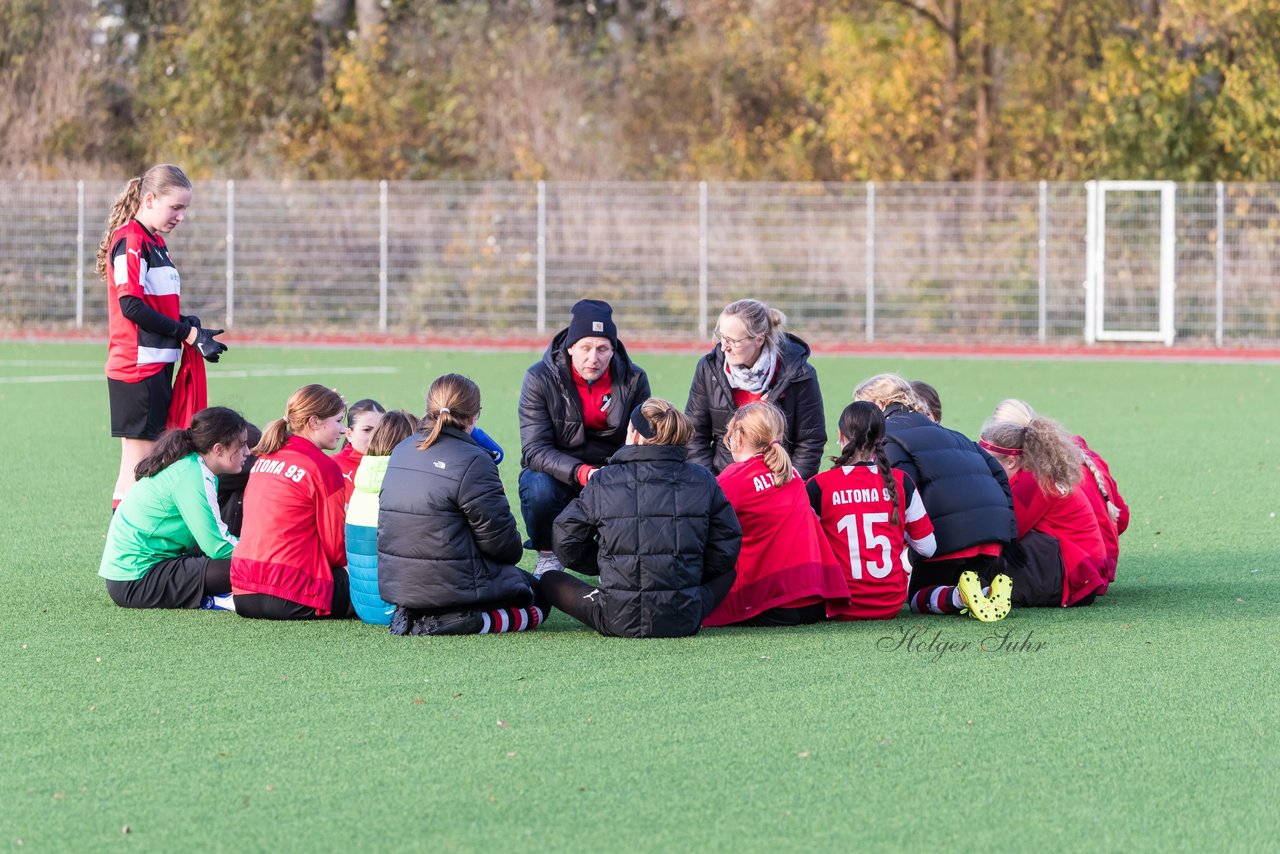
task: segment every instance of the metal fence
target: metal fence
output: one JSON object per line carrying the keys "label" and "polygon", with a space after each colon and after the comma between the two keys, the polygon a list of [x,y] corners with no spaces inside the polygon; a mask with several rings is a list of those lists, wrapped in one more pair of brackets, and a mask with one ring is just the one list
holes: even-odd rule
{"label": "metal fence", "polygon": [[[184,307],[234,329],[380,335],[542,335],[562,325],[574,300],[587,295],[610,299],[630,338],[701,338],[708,335],[721,306],[744,295],[758,297],[787,311],[790,327],[814,341],[1001,341],[1063,343],[1085,341],[1090,186],[1082,183],[936,184],[280,182],[197,182],[191,213],[169,241],[183,281]],[[1177,341],[1224,346],[1275,345],[1280,339],[1280,184],[1178,184],[1175,192],[1173,321]],[[99,328],[106,323],[106,289],[94,272],[97,247],[118,182],[0,182],[11,215],[0,220],[0,323],[11,328]],[[1153,216],[1137,202],[1110,209],[1104,264],[1109,268],[1103,312],[1134,328],[1157,328],[1159,291],[1151,286]]]}

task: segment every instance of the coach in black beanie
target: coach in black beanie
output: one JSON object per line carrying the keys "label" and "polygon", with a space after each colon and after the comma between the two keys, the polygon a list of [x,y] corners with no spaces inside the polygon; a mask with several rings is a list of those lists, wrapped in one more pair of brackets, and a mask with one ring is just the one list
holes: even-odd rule
{"label": "coach in black beanie", "polygon": [[629,412],[651,395],[646,373],[631,361],[618,336],[611,305],[603,300],[583,299],[573,305],[569,325],[554,336],[542,359],[527,370],[520,394],[519,411],[522,456],[519,489],[521,508],[529,538],[526,546],[540,552],[535,574],[560,567],[552,552],[553,523],[557,515],[580,493],[590,478],[625,443]]}
{"label": "coach in black beanie", "polygon": [[585,337],[600,337],[608,339],[613,347],[617,349],[617,329],[612,317],[612,307],[606,301],[590,299],[581,299],[572,308],[572,318],[567,330],[567,337],[564,343],[566,349],[571,348],[576,342]]}

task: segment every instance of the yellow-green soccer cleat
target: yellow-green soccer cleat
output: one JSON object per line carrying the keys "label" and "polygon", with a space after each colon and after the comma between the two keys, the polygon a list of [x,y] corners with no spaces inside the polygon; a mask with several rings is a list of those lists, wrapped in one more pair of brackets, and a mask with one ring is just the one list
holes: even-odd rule
{"label": "yellow-green soccer cleat", "polygon": [[995,622],[1003,618],[1008,612],[1001,613],[982,592],[981,582],[975,572],[967,571],[960,575],[957,586],[961,600],[969,615],[978,620],[985,622]]}
{"label": "yellow-green soccer cleat", "polygon": [[988,599],[998,615],[997,619],[1002,619],[1009,614],[1011,607],[1012,579],[1006,574],[997,574],[991,582]]}

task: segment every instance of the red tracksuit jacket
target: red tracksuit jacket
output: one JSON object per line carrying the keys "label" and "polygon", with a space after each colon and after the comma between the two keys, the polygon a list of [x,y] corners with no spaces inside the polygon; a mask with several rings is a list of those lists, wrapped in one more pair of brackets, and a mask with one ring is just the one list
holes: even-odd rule
{"label": "red tracksuit jacket", "polygon": [[332,567],[346,566],[344,481],[339,466],[308,439],[292,435],[278,452],[260,457],[253,466],[246,486],[242,535],[231,559],[232,592],[266,594],[315,608],[319,617],[330,613],[334,585]]}
{"label": "red tracksuit jacket", "polygon": [[1070,606],[1094,591],[1105,590],[1107,584],[1101,573],[1107,559],[1106,548],[1094,512],[1084,491],[1091,484],[1081,481],[1071,492],[1046,494],[1029,471],[1019,471],[1010,480],[1019,539],[1034,529],[1054,537],[1059,543],[1064,569],[1062,606]]}
{"label": "red tracksuit jacket", "polygon": [[716,478],[738,517],[744,535],[736,566],[737,576],[732,588],[720,605],[704,620],[703,626],[721,626],[741,622],[774,607],[799,607],[826,601],[828,609],[848,606],[848,592],[838,560],[831,551],[810,504],[803,479],[796,474],[780,488],[760,456],[730,465]]}

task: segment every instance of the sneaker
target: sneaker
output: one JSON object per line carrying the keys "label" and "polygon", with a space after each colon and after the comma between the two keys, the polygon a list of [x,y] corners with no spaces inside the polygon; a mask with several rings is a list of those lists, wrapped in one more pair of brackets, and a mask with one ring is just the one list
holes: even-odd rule
{"label": "sneaker", "polygon": [[389,633],[392,635],[401,636],[410,635],[414,620],[414,616],[408,609],[397,606],[393,611],[389,625]]}
{"label": "sneaker", "polygon": [[235,612],[233,595],[229,593],[228,594],[210,595],[204,595],[198,608],[204,610],[227,611]]}
{"label": "sneaker", "polygon": [[1011,578],[1004,574],[997,574],[991,582],[988,599],[998,614],[1000,619],[1008,615],[1011,609],[1011,596],[1013,583]]}
{"label": "sneaker", "polygon": [[465,635],[478,634],[484,627],[484,612],[460,611],[431,615],[425,615],[415,622],[412,633],[416,635]]}
{"label": "sneaker", "polygon": [[533,574],[535,578],[541,578],[543,573],[550,570],[563,571],[564,567],[554,553],[550,551],[539,551],[536,565]]}
{"label": "sneaker", "polygon": [[1001,620],[1008,612],[1001,613],[982,592],[981,582],[975,572],[967,571],[960,575],[957,586],[961,600],[968,614],[979,621],[988,622],[993,622]]}

